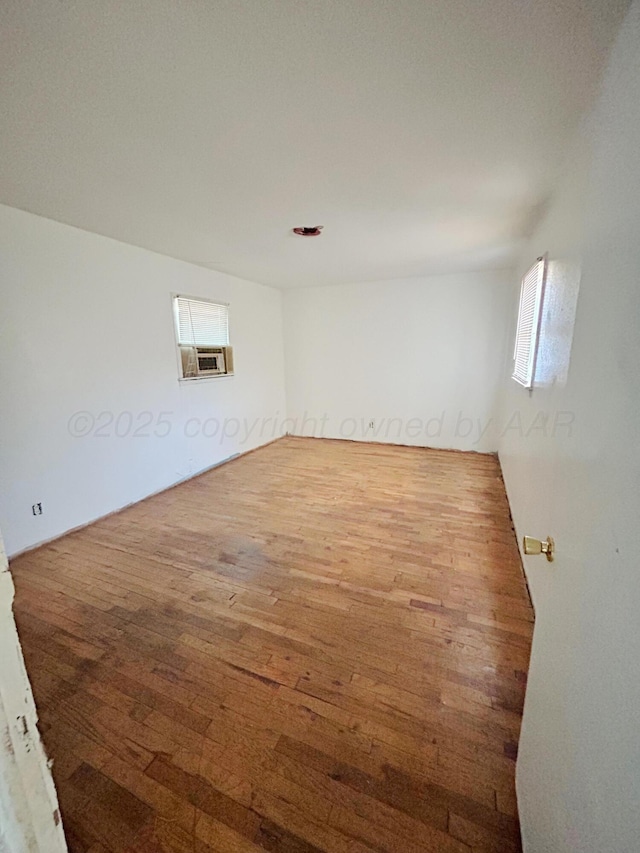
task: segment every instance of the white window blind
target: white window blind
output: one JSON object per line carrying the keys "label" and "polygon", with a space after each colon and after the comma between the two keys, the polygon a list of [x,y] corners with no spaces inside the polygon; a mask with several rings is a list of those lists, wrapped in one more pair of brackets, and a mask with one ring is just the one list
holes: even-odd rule
{"label": "white window blind", "polygon": [[229,344],[228,314],[228,306],[199,299],[177,296],[174,300],[174,306],[176,326],[176,332],[179,345],[204,346],[225,346]]}
{"label": "white window blind", "polygon": [[535,370],[546,267],[546,258],[539,258],[522,279],[515,346],[513,379],[525,387],[532,389],[535,377]]}

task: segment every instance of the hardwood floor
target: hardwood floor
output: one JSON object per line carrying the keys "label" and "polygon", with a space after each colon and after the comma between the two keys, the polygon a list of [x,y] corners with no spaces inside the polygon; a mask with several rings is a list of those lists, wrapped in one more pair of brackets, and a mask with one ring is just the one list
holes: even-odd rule
{"label": "hardwood floor", "polygon": [[189,853],[271,851],[287,853],[387,851],[391,853],[512,853],[520,848],[514,789],[514,771],[533,620],[497,460],[491,456],[323,440],[286,438],[12,561],[17,594],[15,610],[72,853]]}

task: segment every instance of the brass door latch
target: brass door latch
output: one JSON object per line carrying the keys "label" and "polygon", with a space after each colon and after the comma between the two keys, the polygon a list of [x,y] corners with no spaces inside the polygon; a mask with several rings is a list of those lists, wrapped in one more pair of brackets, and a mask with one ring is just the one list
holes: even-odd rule
{"label": "brass door latch", "polygon": [[553,538],[548,536],[546,540],[541,540],[528,536],[524,536],[523,541],[523,547],[525,555],[534,555],[545,554],[548,561],[552,562],[554,559],[555,544]]}

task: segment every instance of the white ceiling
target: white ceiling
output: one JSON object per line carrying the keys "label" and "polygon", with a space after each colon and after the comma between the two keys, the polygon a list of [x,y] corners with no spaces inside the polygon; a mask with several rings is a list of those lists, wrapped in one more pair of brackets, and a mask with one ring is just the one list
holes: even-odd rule
{"label": "white ceiling", "polygon": [[[130,0],[3,0],[0,12],[0,198],[2,202],[169,255],[268,284],[298,286],[412,276],[430,272],[501,266],[510,261],[546,196],[570,138],[593,95],[606,52],[628,0]],[[291,236],[293,225],[325,225],[321,238]]]}

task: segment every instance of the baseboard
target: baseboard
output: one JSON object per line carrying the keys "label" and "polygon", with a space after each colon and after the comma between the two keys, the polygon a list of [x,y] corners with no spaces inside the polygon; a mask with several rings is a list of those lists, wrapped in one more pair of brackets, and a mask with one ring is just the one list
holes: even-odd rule
{"label": "baseboard", "polygon": [[426,450],[449,453],[464,453],[480,455],[485,455],[497,457],[498,451],[483,451],[471,449],[465,450],[465,449],[450,447],[440,447],[428,445],[407,444],[399,442],[371,440],[341,437],[303,435],[299,435],[291,433],[286,433],[287,437],[303,439],[312,439],[318,441],[345,442],[354,444],[369,445],[387,447],[400,447],[421,450]]}
{"label": "baseboard", "polygon": [[126,510],[131,507],[171,490],[184,483],[204,475],[221,466],[237,460],[279,441],[287,436],[283,435],[243,452],[236,453],[198,471],[181,478],[168,486],[154,491],[137,500],[132,501],[109,512],[43,540],[11,554],[7,557],[9,561],[56,541],[68,535],[88,527],[96,523]]}
{"label": "baseboard", "polygon": [[535,621],[536,611],[535,604],[533,600],[525,567],[521,536],[519,533],[515,520],[507,483],[505,479],[502,464],[499,452],[496,455],[498,460],[502,482],[509,510],[509,514],[512,528],[520,557],[521,569],[522,573],[533,612]]}

